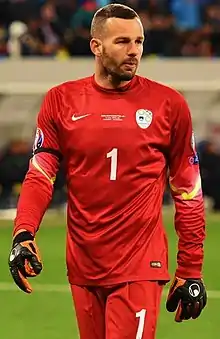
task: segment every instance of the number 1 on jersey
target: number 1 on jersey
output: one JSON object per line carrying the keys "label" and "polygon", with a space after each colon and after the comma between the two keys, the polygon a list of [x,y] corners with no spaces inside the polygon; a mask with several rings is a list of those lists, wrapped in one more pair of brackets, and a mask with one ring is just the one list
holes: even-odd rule
{"label": "number 1 on jersey", "polygon": [[113,148],[110,152],[107,153],[107,158],[111,158],[111,162],[110,175],[110,180],[116,180],[117,176],[117,164],[118,154],[118,150],[117,148]]}

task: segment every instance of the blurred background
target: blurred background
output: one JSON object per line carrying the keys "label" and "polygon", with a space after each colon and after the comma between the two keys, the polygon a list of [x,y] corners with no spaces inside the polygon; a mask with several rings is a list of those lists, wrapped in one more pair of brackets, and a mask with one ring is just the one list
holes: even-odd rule
{"label": "blurred background", "polygon": [[[93,72],[93,61],[89,46],[89,32],[91,20],[95,11],[100,7],[115,1],[103,0],[0,0],[0,209],[1,215],[13,215],[22,182],[24,178],[32,152],[32,147],[35,128],[36,116],[44,94],[51,87],[61,82],[86,76]],[[142,20],[146,35],[143,60],[139,72],[142,75],[172,86],[183,93],[191,109],[199,156],[204,193],[210,209],[216,212],[220,210],[220,0],[128,0],[116,2],[129,5],[137,11]],[[54,195],[50,208],[62,208],[66,201],[65,179],[61,168],[57,178]],[[171,202],[168,188],[164,197],[164,204],[168,206]]]}

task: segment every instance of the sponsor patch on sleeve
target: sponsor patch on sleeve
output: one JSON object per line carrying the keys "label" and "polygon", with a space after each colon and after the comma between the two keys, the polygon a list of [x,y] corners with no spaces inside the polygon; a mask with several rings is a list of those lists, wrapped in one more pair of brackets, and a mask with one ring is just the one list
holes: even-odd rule
{"label": "sponsor patch on sleeve", "polygon": [[195,134],[193,130],[191,138],[191,145],[193,152],[196,152],[196,145]]}
{"label": "sponsor patch on sleeve", "polygon": [[189,158],[189,162],[192,166],[193,165],[199,164],[199,159],[198,154],[196,154],[190,157]]}
{"label": "sponsor patch on sleeve", "polygon": [[43,131],[39,128],[37,128],[36,132],[35,139],[33,147],[33,152],[40,148],[41,147],[42,147],[44,140],[44,135]]}

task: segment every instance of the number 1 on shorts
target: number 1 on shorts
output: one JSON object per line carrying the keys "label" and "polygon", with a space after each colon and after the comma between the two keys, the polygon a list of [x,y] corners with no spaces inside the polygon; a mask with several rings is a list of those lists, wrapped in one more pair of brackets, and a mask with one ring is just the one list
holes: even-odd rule
{"label": "number 1 on shorts", "polygon": [[145,319],[146,313],[146,309],[142,309],[142,310],[136,313],[136,318],[139,318],[139,322],[136,336],[136,339],[142,339],[144,328]]}

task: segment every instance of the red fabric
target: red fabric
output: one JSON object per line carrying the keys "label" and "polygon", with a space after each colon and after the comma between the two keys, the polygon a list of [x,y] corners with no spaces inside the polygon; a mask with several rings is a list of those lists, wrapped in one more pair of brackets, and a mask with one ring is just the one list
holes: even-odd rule
{"label": "red fabric", "polygon": [[[106,285],[129,281],[150,280],[169,280],[167,254],[167,241],[162,220],[162,206],[163,194],[167,179],[167,169],[170,168],[170,182],[175,191],[173,195],[177,209],[175,225],[179,238],[178,267],[177,272],[180,277],[201,277],[203,257],[204,227],[204,215],[202,194],[200,188],[189,201],[184,200],[182,193],[188,194],[193,191],[199,176],[199,165],[193,160],[196,154],[191,144],[192,128],[188,108],[182,96],[172,89],[141,77],[136,76],[130,83],[119,91],[103,89],[95,83],[92,77],[65,83],[49,91],[45,99],[38,117],[38,127],[41,131],[35,141],[35,148],[50,148],[62,153],[66,167],[68,194],[68,215],[67,256],[68,276],[71,284]],[[41,173],[41,183],[32,175],[32,168],[25,181],[18,209],[16,225],[17,230],[22,224],[37,230],[43,214],[47,207],[52,191],[45,177]],[[49,165],[44,170],[51,175],[59,166],[53,164],[51,170]]]}
{"label": "red fabric", "polygon": [[172,117],[173,123],[171,133],[170,162],[169,161],[170,173],[170,178],[171,186],[178,188],[178,192],[172,191],[176,209],[175,220],[175,226],[179,240],[178,246],[179,250],[177,259],[178,265],[176,275],[182,278],[201,278],[203,258],[203,244],[205,236],[205,231],[204,208],[202,191],[200,186],[197,193],[193,199],[184,201],[180,194],[184,192],[190,193],[196,185],[196,182],[200,181],[200,171],[194,142],[190,112],[186,103],[181,96],[179,99],[176,103],[172,112]]}
{"label": "red fabric", "polygon": [[[41,222],[44,214],[52,198],[53,188],[52,184],[33,164],[31,159],[29,169],[23,184],[17,208],[17,215],[15,221],[14,234],[20,230],[25,229],[34,235],[36,233]],[[58,167],[58,160],[53,155],[46,153],[40,153],[35,156],[37,164],[46,172],[50,178],[54,177],[57,171]]]}
{"label": "red fabric", "polygon": [[[21,229],[25,229],[34,234],[35,234],[42,220],[44,214],[51,200],[53,191],[53,187],[49,180],[33,165],[33,158],[30,162],[29,170],[23,184],[17,208],[17,215],[15,221],[14,234]],[[58,135],[56,130],[55,117],[55,113],[59,103],[52,90],[45,97],[40,110],[37,120],[37,129],[36,138],[34,142],[33,149],[36,150],[42,146],[46,148],[52,149],[59,151]],[[51,178],[55,177],[59,164],[58,158],[51,154],[42,152],[35,155],[35,160],[42,170]],[[42,134],[41,126],[43,127],[46,126]]]}
{"label": "red fabric", "polygon": [[157,320],[159,312],[162,288],[157,282],[143,281],[142,282],[128,283],[121,286],[107,287],[94,287],[88,288],[75,285],[71,285],[72,294],[75,307],[79,330],[81,339],[119,339],[124,338],[131,339],[135,338],[150,339],[154,339],[155,337]]}

